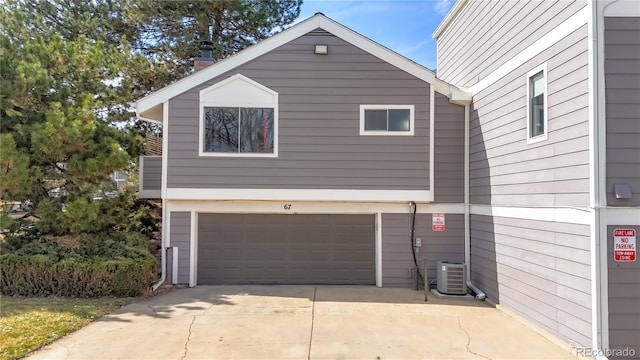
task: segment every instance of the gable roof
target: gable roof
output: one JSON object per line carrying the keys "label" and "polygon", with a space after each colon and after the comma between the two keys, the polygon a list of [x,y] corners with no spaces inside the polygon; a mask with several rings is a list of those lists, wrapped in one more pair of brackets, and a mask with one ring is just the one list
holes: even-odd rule
{"label": "gable roof", "polygon": [[435,90],[448,96],[453,101],[465,102],[470,100],[470,95],[456,87],[436,78],[435,73],[428,69],[352,30],[319,13],[271,37],[266,39],[208,67],[194,73],[135,102],[136,113],[140,119],[162,122],[162,104],[172,98],[192,88],[235,68],[314,30],[320,28],[404,71],[431,84]]}

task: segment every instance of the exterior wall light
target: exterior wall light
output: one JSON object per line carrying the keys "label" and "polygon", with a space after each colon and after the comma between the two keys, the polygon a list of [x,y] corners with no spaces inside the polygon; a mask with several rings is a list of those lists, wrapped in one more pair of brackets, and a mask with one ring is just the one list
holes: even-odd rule
{"label": "exterior wall light", "polygon": [[328,54],[328,46],[326,45],[315,45],[315,54],[325,55]]}

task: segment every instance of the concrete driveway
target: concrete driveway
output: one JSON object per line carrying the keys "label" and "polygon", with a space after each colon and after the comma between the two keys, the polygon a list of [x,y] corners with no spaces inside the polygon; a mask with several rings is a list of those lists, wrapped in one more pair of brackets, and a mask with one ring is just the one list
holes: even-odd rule
{"label": "concrete driveway", "polygon": [[425,304],[423,293],[405,289],[383,289],[372,287],[276,286],[202,286],[194,288],[177,290],[140,303],[131,304],[32,355],[29,359],[478,359],[576,359],[569,352],[534,332],[515,319],[479,301],[445,300],[432,299]]}

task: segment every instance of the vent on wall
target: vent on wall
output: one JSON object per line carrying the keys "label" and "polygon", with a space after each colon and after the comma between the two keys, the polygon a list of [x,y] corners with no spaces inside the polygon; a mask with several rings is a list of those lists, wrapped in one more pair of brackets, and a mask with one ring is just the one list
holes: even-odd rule
{"label": "vent on wall", "polygon": [[462,262],[446,261],[438,261],[437,266],[437,289],[439,293],[450,295],[463,295],[467,294],[466,264]]}

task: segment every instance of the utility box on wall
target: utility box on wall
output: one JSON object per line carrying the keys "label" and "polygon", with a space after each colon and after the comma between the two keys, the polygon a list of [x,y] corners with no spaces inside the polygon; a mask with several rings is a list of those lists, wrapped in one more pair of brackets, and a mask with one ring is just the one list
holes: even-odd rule
{"label": "utility box on wall", "polygon": [[466,264],[462,262],[452,261],[438,261],[437,268],[437,289],[439,293],[450,295],[463,295],[467,293],[467,285]]}

